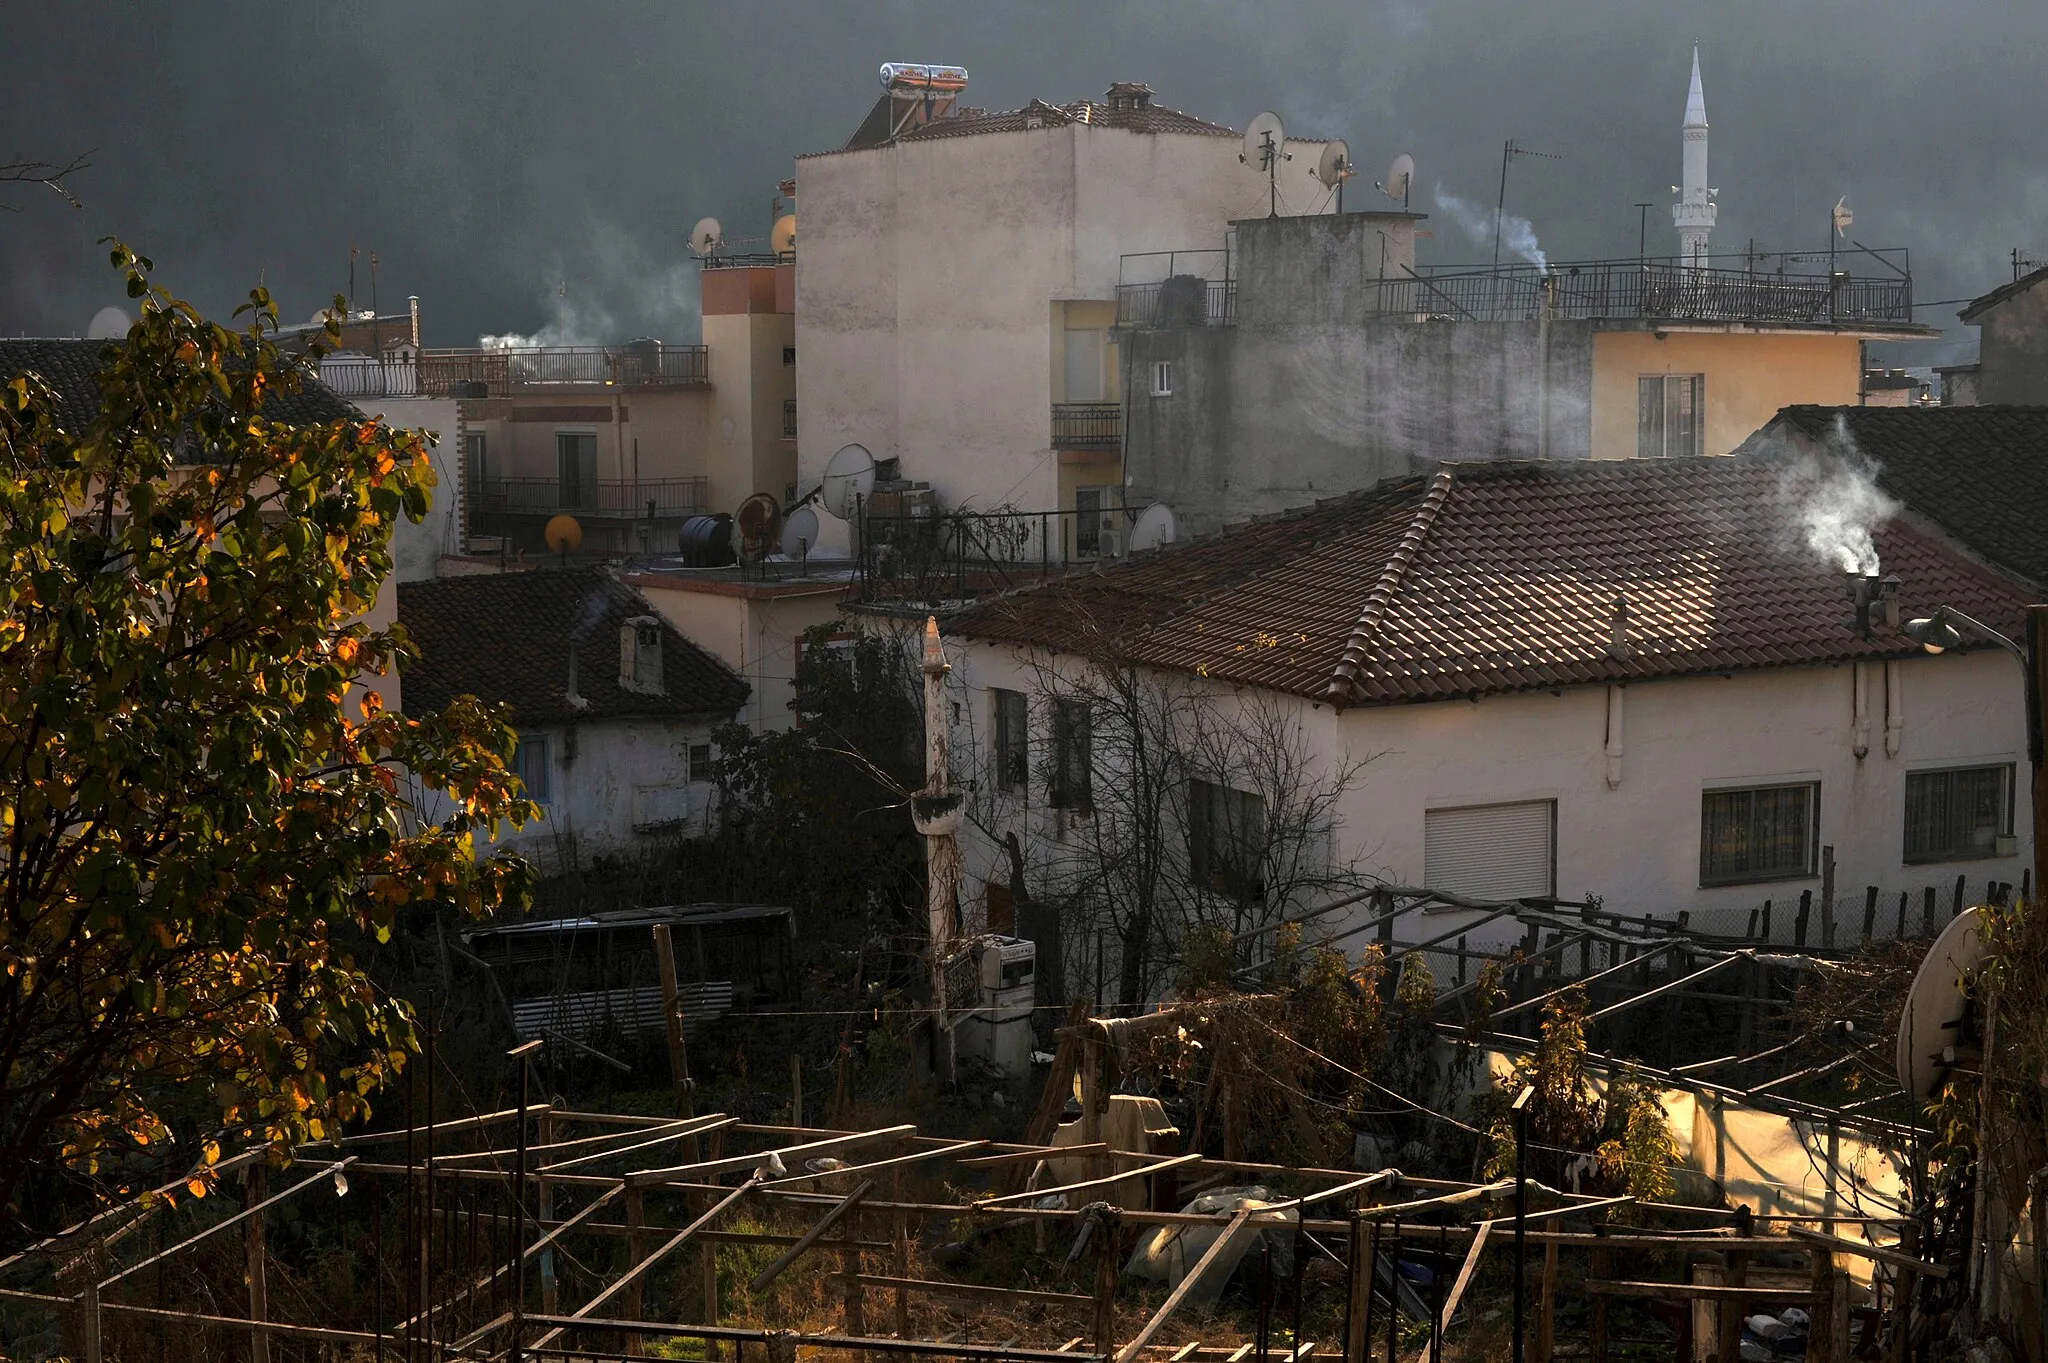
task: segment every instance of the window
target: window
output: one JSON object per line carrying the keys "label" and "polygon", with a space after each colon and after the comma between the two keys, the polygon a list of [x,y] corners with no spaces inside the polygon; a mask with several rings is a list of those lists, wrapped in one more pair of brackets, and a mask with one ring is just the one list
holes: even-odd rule
{"label": "window", "polygon": [[595,432],[565,432],[557,432],[558,462],[558,505],[564,508],[586,508],[595,506],[597,497],[597,437]]}
{"label": "window", "polygon": [[1109,489],[1102,486],[1076,489],[1075,553],[1078,558],[1092,558],[1100,556],[1105,550],[1103,531],[1108,520],[1106,510],[1109,505]]}
{"label": "window", "polygon": [[1651,458],[1695,456],[1703,455],[1704,376],[1647,375],[1639,377],[1638,457]]}
{"label": "window", "polygon": [[527,797],[537,803],[547,804],[551,797],[551,781],[550,740],[545,737],[521,739],[515,754],[515,771],[524,786]]}
{"label": "window", "polygon": [[1972,859],[2000,855],[1999,841],[2012,833],[2012,795],[2014,768],[2010,764],[1908,773],[1905,804],[1904,860],[1909,863]]}
{"label": "window", "polygon": [[1700,883],[1704,886],[1813,876],[1817,860],[1817,782],[1740,789],[1709,790],[1703,797]]}
{"label": "window", "polygon": [[1555,801],[1540,800],[1426,810],[1424,884],[1429,888],[1490,901],[1549,896],[1555,893]]}
{"label": "window", "polygon": [[1022,792],[1028,788],[1028,736],[1026,698],[1022,693],[999,689],[992,689],[995,779],[997,789],[1006,792]]}
{"label": "window", "polygon": [[1092,807],[1092,720],[1089,703],[1084,700],[1056,700],[1053,707],[1054,769],[1049,801],[1054,808],[1086,812]]}
{"label": "window", "polygon": [[466,432],[464,438],[466,476],[473,495],[477,494],[488,479],[487,445],[485,432]]}
{"label": "window", "polygon": [[1243,902],[1259,902],[1263,897],[1263,861],[1267,833],[1263,797],[1197,778],[1189,781],[1189,810],[1188,819],[1190,870],[1194,884]]}
{"label": "window", "polygon": [[690,744],[687,754],[686,779],[693,782],[710,782],[715,778],[712,746],[708,743]]}
{"label": "window", "polygon": [[1099,328],[1069,328],[1064,331],[1065,348],[1064,402],[1104,401],[1107,397],[1106,372],[1107,330]]}
{"label": "window", "polygon": [[1172,362],[1168,360],[1158,360],[1152,364],[1151,395],[1155,397],[1171,396],[1173,391],[1173,381]]}
{"label": "window", "polygon": [[796,363],[796,347],[792,345],[782,347],[782,362],[787,367],[793,367]]}

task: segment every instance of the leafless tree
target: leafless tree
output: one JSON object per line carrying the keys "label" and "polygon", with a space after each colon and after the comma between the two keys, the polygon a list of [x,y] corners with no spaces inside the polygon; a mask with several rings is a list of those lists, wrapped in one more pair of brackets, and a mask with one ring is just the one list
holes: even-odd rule
{"label": "leafless tree", "polygon": [[[61,164],[41,161],[19,161],[0,164],[0,184],[36,184],[50,190],[76,209],[83,205],[65,184],[66,179],[90,167],[91,150],[74,156],[69,162]],[[19,212],[17,207],[0,200],[0,210]]]}
{"label": "leafless tree", "polygon": [[[1114,970],[1104,985],[1122,1007],[1138,1007],[1165,986],[1188,930],[1200,926],[1244,935],[1324,896],[1373,884],[1374,876],[1336,851],[1339,805],[1370,759],[1319,753],[1293,702],[1272,692],[1218,686],[1202,677],[1146,667],[1101,646],[1100,636],[1080,636],[1059,653],[1024,650],[1030,757],[1023,771],[1000,772],[1001,744],[972,738],[975,706],[961,706],[971,737],[961,747],[977,755],[971,814],[977,828],[1007,855],[1010,891],[1021,912],[1027,904],[1056,910],[1069,976],[1085,974],[1078,946],[1099,941],[1097,968]],[[1071,646],[1083,640],[1098,646],[1081,653]]]}

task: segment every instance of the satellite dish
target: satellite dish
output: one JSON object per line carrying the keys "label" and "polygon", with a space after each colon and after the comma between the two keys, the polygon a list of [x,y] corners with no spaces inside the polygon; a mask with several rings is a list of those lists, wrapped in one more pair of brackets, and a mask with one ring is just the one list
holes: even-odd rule
{"label": "satellite dish", "polygon": [[1348,152],[1348,145],[1343,139],[1336,139],[1326,143],[1315,171],[1316,178],[1327,187],[1336,188],[1355,174]]}
{"label": "satellite dish", "polygon": [[1955,917],[1935,940],[1914,977],[1901,1014],[1894,1060],[1900,1085],[1916,1102],[1929,1099],[1947,1076],[1952,1065],[1942,1057],[1945,1048],[1957,1046],[1968,1002],[1962,985],[1975,976],[1987,952],[1978,909],[1972,908]]}
{"label": "satellite dish", "polygon": [[770,494],[757,492],[741,503],[734,515],[734,522],[740,532],[743,550],[749,558],[759,558],[777,546],[782,517],[780,503]]}
{"label": "satellite dish", "polygon": [[1285,156],[1284,148],[1285,136],[1283,121],[1276,113],[1265,111],[1257,115],[1251,122],[1244,135],[1241,160],[1262,174],[1272,170]]}
{"label": "satellite dish", "polygon": [[1403,153],[1396,156],[1390,165],[1386,179],[1382,186],[1383,191],[1391,198],[1402,202],[1405,206],[1408,201],[1415,169],[1414,158],[1409,154]]}
{"label": "satellite dish", "polygon": [[776,221],[771,232],[771,248],[776,255],[788,254],[795,249],[797,222],[794,214],[785,214]]}
{"label": "satellite dish", "polygon": [[566,514],[558,514],[550,519],[544,528],[544,539],[548,549],[563,556],[580,548],[583,533],[578,519]]}
{"label": "satellite dish", "polygon": [[722,227],[715,217],[706,217],[699,220],[692,230],[690,236],[690,246],[699,257],[709,257],[723,242]]}
{"label": "satellite dish", "polygon": [[1176,520],[1170,507],[1163,503],[1153,503],[1145,508],[1136,519],[1128,536],[1127,546],[1133,552],[1152,549],[1175,542],[1177,531]]}
{"label": "satellite dish", "polygon": [[816,512],[808,506],[800,506],[782,522],[780,545],[783,554],[790,559],[803,558],[808,551],[817,548],[820,524]]}
{"label": "satellite dish", "polygon": [[108,306],[100,309],[93,315],[85,334],[88,339],[121,339],[126,335],[132,319],[120,307]]}
{"label": "satellite dish", "polygon": [[855,443],[844,446],[834,454],[824,470],[821,488],[821,500],[828,511],[838,519],[849,520],[854,513],[857,499],[865,497],[873,490],[876,474],[875,460],[863,445]]}

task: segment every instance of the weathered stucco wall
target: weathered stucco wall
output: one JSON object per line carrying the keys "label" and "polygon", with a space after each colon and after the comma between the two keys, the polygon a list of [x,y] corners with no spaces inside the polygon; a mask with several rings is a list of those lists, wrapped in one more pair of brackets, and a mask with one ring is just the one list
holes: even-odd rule
{"label": "weathered stucco wall", "polygon": [[792,728],[793,675],[799,642],[805,631],[836,619],[846,588],[836,583],[805,594],[759,595],[740,589],[744,584],[693,584],[647,572],[630,579],[663,616],[693,642],[720,658],[746,681],[751,691],[747,703],[736,719],[759,733]]}
{"label": "weathered stucco wall", "polygon": [[[1122,337],[1132,373],[1144,377],[1158,359],[1173,363],[1174,393],[1161,398],[1135,387],[1126,420],[1125,456],[1131,505],[1165,500],[1188,530],[1200,531],[1251,514],[1297,506],[1448,459],[1588,457],[1592,327],[1586,322],[1508,323],[1289,321],[1268,311],[1267,325],[1126,332]],[[1251,291],[1248,281],[1240,286],[1240,306]]]}
{"label": "weathered stucco wall", "polygon": [[2048,290],[2037,285],[1989,308],[1976,319],[1980,330],[1980,366],[1977,401],[1986,404],[2048,404]]}
{"label": "weathered stucco wall", "polygon": [[401,518],[393,534],[394,581],[416,581],[437,577],[439,557],[461,550],[461,454],[455,442],[459,404],[453,399],[381,398],[359,400],[358,404],[390,426],[427,431],[435,439],[430,454],[438,485],[433,491],[428,514],[418,525]]}
{"label": "weathered stucco wall", "polygon": [[[540,819],[483,847],[507,846],[520,851],[549,874],[587,866],[592,857],[621,855],[703,831],[715,788],[708,780],[689,780],[689,745],[710,743],[710,725],[658,720],[613,721],[522,731],[521,738],[546,737],[550,742],[551,790]],[[651,827],[658,819],[678,811],[683,818],[679,827]]]}

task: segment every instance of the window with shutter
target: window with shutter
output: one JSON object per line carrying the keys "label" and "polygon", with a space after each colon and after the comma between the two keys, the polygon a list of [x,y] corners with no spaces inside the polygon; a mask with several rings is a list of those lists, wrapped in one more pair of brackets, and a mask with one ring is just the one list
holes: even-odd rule
{"label": "window with shutter", "polygon": [[992,689],[995,781],[998,790],[1006,792],[1024,792],[1028,785],[1028,739],[1026,698],[1023,693],[1001,689]]}
{"label": "window with shutter", "polygon": [[1555,894],[1555,801],[1540,800],[1427,810],[1425,814],[1425,886],[1477,899],[1494,901]]}
{"label": "window with shutter", "polygon": [[1704,886],[1809,877],[1815,873],[1818,857],[1817,805],[1818,783],[1795,783],[1771,786],[1711,790],[1703,794],[1700,883]]}
{"label": "window with shutter", "polygon": [[1088,812],[1092,806],[1092,718],[1089,701],[1064,699],[1053,702],[1053,727],[1054,769],[1049,801],[1053,808]]}

